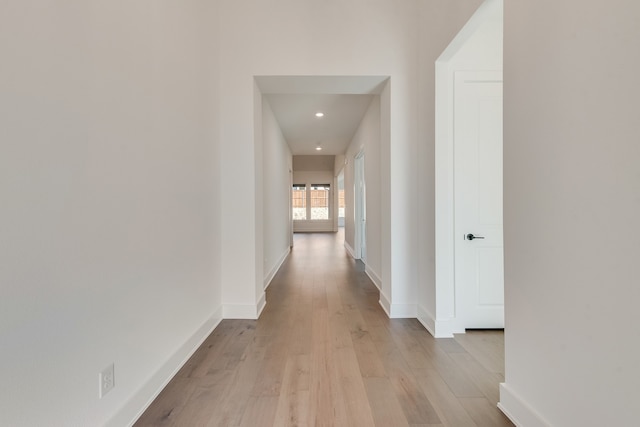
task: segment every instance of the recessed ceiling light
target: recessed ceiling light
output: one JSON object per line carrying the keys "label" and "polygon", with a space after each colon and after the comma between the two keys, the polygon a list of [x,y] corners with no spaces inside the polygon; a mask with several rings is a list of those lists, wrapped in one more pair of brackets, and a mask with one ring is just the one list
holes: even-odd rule
{"label": "recessed ceiling light", "polygon": [[324,116],[324,113],[320,112],[318,112],[314,115],[319,118]]}
{"label": "recessed ceiling light", "polygon": [[321,151],[322,149],[322,147],[318,146],[316,148],[317,151]]}

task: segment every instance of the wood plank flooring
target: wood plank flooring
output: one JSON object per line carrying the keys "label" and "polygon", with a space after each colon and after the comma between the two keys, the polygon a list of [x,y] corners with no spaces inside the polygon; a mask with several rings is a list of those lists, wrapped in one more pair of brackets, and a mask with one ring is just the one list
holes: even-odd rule
{"label": "wood plank flooring", "polygon": [[503,333],[494,331],[476,331],[460,335],[453,339],[434,339],[416,319],[388,319],[379,304],[379,292],[364,273],[362,264],[351,259],[344,250],[342,234],[296,234],[293,251],[268,288],[267,305],[259,320],[223,320],[136,423],[135,427],[152,426],[363,426],[398,427],[405,426],[496,427],[514,425],[497,409],[498,383],[504,380]]}

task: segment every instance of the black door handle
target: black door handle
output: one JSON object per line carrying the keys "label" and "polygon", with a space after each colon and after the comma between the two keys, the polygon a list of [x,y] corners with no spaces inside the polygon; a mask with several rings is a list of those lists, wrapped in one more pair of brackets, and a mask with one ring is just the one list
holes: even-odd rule
{"label": "black door handle", "polygon": [[484,237],[480,236],[473,236],[475,235],[470,233],[465,236],[467,240],[482,239],[484,239]]}

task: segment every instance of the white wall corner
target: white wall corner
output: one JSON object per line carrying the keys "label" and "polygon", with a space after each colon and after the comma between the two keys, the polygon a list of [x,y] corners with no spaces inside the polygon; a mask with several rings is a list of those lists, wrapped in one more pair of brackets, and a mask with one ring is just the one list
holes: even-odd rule
{"label": "white wall corner", "polygon": [[390,309],[390,318],[417,318],[417,304],[393,304],[392,302]]}
{"label": "white wall corner", "polygon": [[380,298],[379,303],[389,318],[390,316],[391,318],[390,312],[391,314],[391,304],[389,300],[382,290],[380,290]]}
{"label": "white wall corner", "polygon": [[274,266],[265,278],[264,281],[264,290],[266,290],[284,262],[289,254],[292,248],[288,247],[286,249],[278,260]]}
{"label": "white wall corner", "polygon": [[223,319],[243,319],[254,320],[258,319],[266,304],[266,294],[263,293],[256,304],[225,304],[223,308]]}
{"label": "white wall corner", "polygon": [[344,244],[345,248],[349,254],[352,258],[356,259],[355,254],[355,253],[354,249],[350,246],[346,240],[345,240]]}
{"label": "white wall corner", "polygon": [[417,306],[417,317],[420,322],[427,330],[432,336],[436,337],[435,318],[423,305],[419,304]]}
{"label": "white wall corner", "polygon": [[365,272],[367,275],[378,289],[379,290],[383,289],[382,288],[382,282],[380,278],[376,272],[367,265],[365,265]]}
{"label": "white wall corner", "polygon": [[257,304],[256,311],[256,318],[257,320],[260,316],[266,305],[266,294],[267,293],[263,292],[260,297]]}
{"label": "white wall corner", "polygon": [[550,427],[551,424],[546,421],[505,383],[500,383],[500,400],[497,405],[500,410],[518,427],[524,426],[529,427]]}
{"label": "white wall corner", "polygon": [[223,318],[222,316],[223,310],[221,305],[208,320],[206,320],[167,360],[152,376],[125,404],[104,426],[109,427],[132,426],[156,398],[164,388],[218,325]]}
{"label": "white wall corner", "polygon": [[455,334],[459,334],[467,332],[466,331],[463,325],[462,327],[458,318],[446,318],[442,319],[435,319],[435,330],[436,334],[434,336],[437,338],[451,338]]}
{"label": "white wall corner", "polygon": [[380,289],[380,298],[379,302],[381,306],[389,318],[417,318],[417,304],[395,304],[391,303],[390,299]]}
{"label": "white wall corner", "polygon": [[417,305],[417,318],[435,338],[452,338],[454,334],[461,333],[465,333],[465,328],[460,325],[457,318],[450,318],[438,319],[428,310],[423,305]]}

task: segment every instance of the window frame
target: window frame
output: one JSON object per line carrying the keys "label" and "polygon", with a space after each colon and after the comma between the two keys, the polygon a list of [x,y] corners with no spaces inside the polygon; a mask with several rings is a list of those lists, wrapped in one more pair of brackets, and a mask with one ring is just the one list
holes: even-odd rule
{"label": "window frame", "polygon": [[[306,183],[304,184],[293,184],[291,188],[291,193],[292,219],[295,221],[304,221],[308,220],[309,216],[309,212],[307,200],[307,187]],[[300,212],[299,209],[303,209],[304,214],[304,218],[296,218],[295,212]],[[296,206],[296,200],[301,200],[303,206]],[[301,198],[295,196],[300,194],[303,193]],[[298,211],[295,210],[298,209]]]}
{"label": "window frame", "polygon": [[[314,184],[307,183],[301,184],[303,183],[292,184],[291,189],[291,213],[293,221],[331,221],[333,217],[332,209],[333,205],[332,194],[332,186],[330,183]],[[320,208],[326,209],[326,218],[313,218],[312,214],[314,206],[312,206],[314,199],[312,196],[312,191],[326,191],[325,197],[321,198],[325,200],[326,206],[320,206]],[[296,218],[295,211],[294,209],[300,209],[304,206],[305,218]],[[304,198],[295,197],[296,195],[300,195],[303,188],[304,188]],[[296,203],[296,200],[302,200],[302,203]],[[298,205],[303,204],[303,206]]]}
{"label": "window frame", "polygon": [[[313,183],[309,185],[309,203],[308,203],[310,216],[308,216],[311,221],[326,221],[331,220],[331,184],[327,183],[319,184],[315,184]],[[326,209],[326,217],[314,218],[314,209]],[[324,201],[324,206],[314,206],[314,202],[319,200]],[[318,192],[323,192],[325,193],[322,198],[314,197],[313,191],[317,196]]]}

